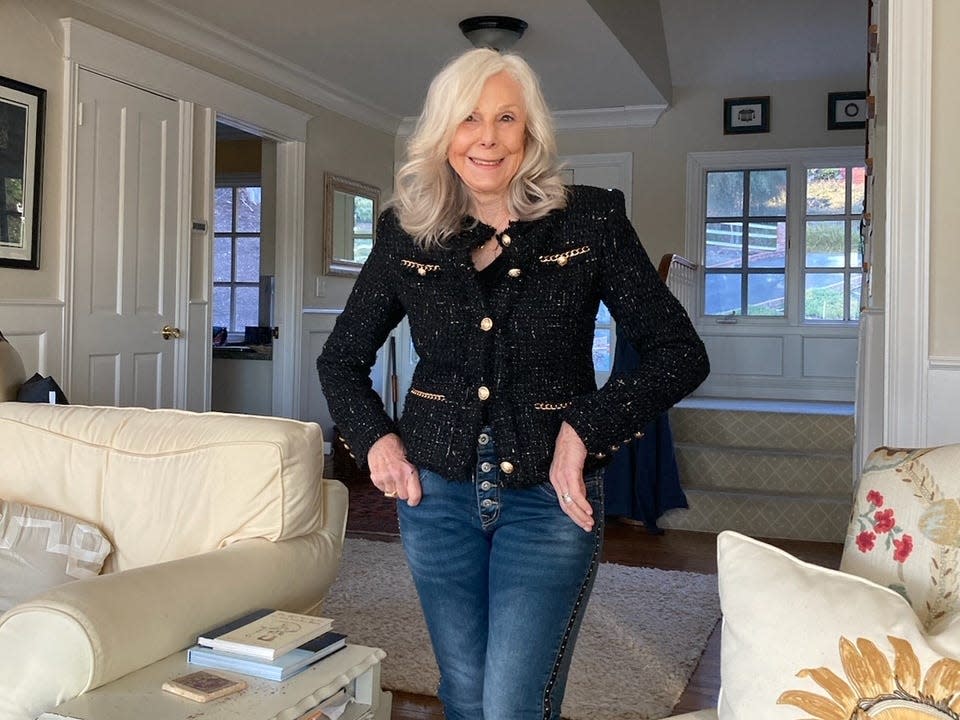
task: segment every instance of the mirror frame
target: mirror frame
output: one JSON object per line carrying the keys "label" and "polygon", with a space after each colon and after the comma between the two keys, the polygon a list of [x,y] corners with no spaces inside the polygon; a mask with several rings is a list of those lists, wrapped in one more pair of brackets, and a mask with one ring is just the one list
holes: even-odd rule
{"label": "mirror frame", "polygon": [[376,226],[379,213],[379,204],[380,191],[377,187],[326,172],[324,178],[323,237],[324,275],[357,276],[364,263],[334,257],[333,217],[334,193],[339,191],[348,194],[357,195],[371,199],[373,203],[373,226],[372,231],[373,243],[376,243]]}

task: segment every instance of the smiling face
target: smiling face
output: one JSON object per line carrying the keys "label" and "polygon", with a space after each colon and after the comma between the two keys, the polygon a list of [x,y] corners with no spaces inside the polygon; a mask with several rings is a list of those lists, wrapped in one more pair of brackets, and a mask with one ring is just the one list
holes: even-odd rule
{"label": "smiling face", "polygon": [[482,204],[506,199],[507,189],[523,161],[526,136],[526,111],[521,86],[511,75],[504,71],[487,78],[473,111],[458,125],[447,152],[448,162],[471,192],[476,202]]}

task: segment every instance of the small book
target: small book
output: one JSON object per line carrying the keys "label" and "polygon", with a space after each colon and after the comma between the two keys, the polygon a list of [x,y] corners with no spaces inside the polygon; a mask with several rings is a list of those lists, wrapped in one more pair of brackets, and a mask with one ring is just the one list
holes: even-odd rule
{"label": "small book", "polygon": [[197,645],[188,650],[187,658],[189,663],[203,667],[230,671],[276,681],[283,681],[313,664],[345,647],[346,643],[346,636],[338,633],[328,632],[271,661],[217,650]]}
{"label": "small book", "polygon": [[203,634],[198,639],[199,645],[217,650],[269,660],[275,659],[331,630],[332,619],[277,610],[257,610],[237,620]]}
{"label": "small book", "polygon": [[245,689],[247,685],[246,681],[230,679],[207,671],[198,671],[174,678],[163,683],[161,689],[198,702],[205,702],[225,696]]}

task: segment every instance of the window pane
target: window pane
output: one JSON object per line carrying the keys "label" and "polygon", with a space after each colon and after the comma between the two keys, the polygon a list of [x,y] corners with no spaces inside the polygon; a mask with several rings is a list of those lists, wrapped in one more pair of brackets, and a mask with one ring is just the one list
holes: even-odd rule
{"label": "window pane", "polygon": [[707,217],[734,217],[743,215],[744,175],[740,170],[731,172],[707,172]]}
{"label": "window pane", "polygon": [[214,282],[230,282],[232,278],[231,275],[231,265],[232,245],[230,237],[217,236],[214,240],[213,279]]}
{"label": "window pane", "polygon": [[593,348],[593,358],[594,368],[596,372],[609,372],[612,366],[611,337],[611,330],[598,328],[595,330]]}
{"label": "window pane", "polygon": [[214,204],[215,210],[215,223],[214,228],[215,232],[229,232],[232,230],[233,194],[233,189],[229,187],[216,187],[215,192]]}
{"label": "window pane", "polygon": [[865,190],[865,166],[852,167],[851,176],[852,183],[851,202],[851,214],[861,214],[864,208]]}
{"label": "window pane", "polygon": [[355,237],[353,245],[353,259],[357,262],[364,263],[372,250],[373,240],[369,237]]}
{"label": "window pane", "polygon": [[261,229],[261,218],[260,214],[261,200],[261,187],[242,187],[237,189],[237,232],[254,232],[259,233]]}
{"label": "window pane", "polygon": [[707,223],[706,228],[706,268],[728,268],[741,267],[742,261],[742,245],[743,223]]}
{"label": "window pane", "polygon": [[258,303],[259,299],[259,287],[237,287],[235,290],[235,324],[232,330],[242,333],[247,325],[255,326],[259,325]]}
{"label": "window pane", "polygon": [[786,222],[776,223],[750,223],[749,230],[748,266],[752,268],[762,267],[779,268],[785,268],[786,250]]}
{"label": "window pane", "polygon": [[844,275],[840,273],[810,273],[806,275],[805,290],[805,319],[810,320],[844,320]]}
{"label": "window pane", "polygon": [[230,328],[230,287],[226,286],[216,286],[213,288],[212,309],[212,325]]}
{"label": "window pane", "polygon": [[749,215],[754,216],[786,216],[786,192],[787,174],[785,169],[772,170],[751,171],[749,182],[750,192]]}
{"label": "window pane", "polygon": [[705,276],[705,315],[718,315],[741,314],[741,275],[736,273],[710,273]]}
{"label": "window pane", "polygon": [[607,307],[601,302],[599,306],[596,318],[596,322],[599,324],[604,324],[609,325],[612,320],[610,313]]}
{"label": "window pane", "polygon": [[373,199],[359,196],[354,196],[354,233],[358,235],[372,235],[373,229]]}
{"label": "window pane", "polygon": [[862,238],[858,230],[859,221],[850,221],[850,236],[851,240],[850,257],[850,267],[855,268],[862,268]]}
{"label": "window pane", "polygon": [[845,262],[844,221],[808,221],[806,227],[806,267],[814,268],[819,267],[845,267]]}
{"label": "window pane", "polygon": [[748,314],[754,316],[783,316],[785,312],[785,294],[784,289],[785,277],[783,273],[765,273],[748,275],[748,283],[747,290]]}
{"label": "window pane", "polygon": [[237,237],[236,242],[236,282],[259,282],[260,274],[260,237]]}
{"label": "window pane", "polygon": [[844,214],[846,210],[846,168],[816,168],[807,170],[807,214]]}
{"label": "window pane", "polygon": [[860,315],[862,277],[862,273],[853,273],[850,277],[851,284],[850,303],[850,320],[857,320]]}

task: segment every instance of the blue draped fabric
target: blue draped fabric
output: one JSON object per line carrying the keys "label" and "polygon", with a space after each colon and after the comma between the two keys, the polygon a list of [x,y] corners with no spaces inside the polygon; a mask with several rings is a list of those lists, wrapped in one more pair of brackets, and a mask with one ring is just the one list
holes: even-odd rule
{"label": "blue draped fabric", "polygon": [[[662,531],[657,525],[657,520],[666,510],[689,507],[681,487],[668,415],[664,413],[648,424],[644,431],[644,437],[621,446],[606,469],[604,482],[606,514],[643,522],[648,532],[659,535]],[[621,335],[618,328],[611,377],[637,367],[638,356],[631,343]]]}

